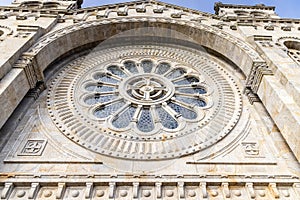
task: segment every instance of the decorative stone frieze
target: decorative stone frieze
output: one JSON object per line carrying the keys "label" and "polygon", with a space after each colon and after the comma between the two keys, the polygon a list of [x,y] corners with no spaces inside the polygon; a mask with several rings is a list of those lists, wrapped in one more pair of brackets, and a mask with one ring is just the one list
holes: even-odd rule
{"label": "decorative stone frieze", "polygon": [[[276,176],[271,179],[266,176],[258,176],[230,175],[226,177],[219,175],[207,176],[203,177],[195,175],[187,175],[178,178],[168,175],[163,175],[159,177],[143,175],[138,178],[131,176],[116,176],[119,178],[113,178],[108,175],[96,175],[92,178],[88,178],[84,175],[71,175],[61,178],[57,176],[40,175],[38,178],[31,175],[15,175],[13,178],[3,174],[0,179],[6,178],[6,183],[0,183],[1,198],[13,200],[23,198],[39,200],[52,199],[60,199],[65,200],[74,198],[85,199],[118,199],[130,198],[137,199],[177,199],[190,199],[205,198],[238,199],[249,200],[257,198],[272,200],[283,198],[297,199],[299,180],[289,176]],[[46,177],[48,182],[41,181]],[[75,186],[72,181],[77,181]]]}

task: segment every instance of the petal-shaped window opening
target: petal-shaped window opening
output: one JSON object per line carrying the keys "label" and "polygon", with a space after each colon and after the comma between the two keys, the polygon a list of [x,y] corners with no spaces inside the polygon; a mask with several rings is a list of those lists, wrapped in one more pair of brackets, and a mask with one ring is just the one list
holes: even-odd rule
{"label": "petal-shaped window opening", "polygon": [[157,64],[159,65],[156,67],[155,73],[160,74],[161,74],[161,75],[166,73],[171,68],[170,64],[164,62],[164,63]]}
{"label": "petal-shaped window opening", "polygon": [[94,75],[94,79],[97,81],[105,83],[111,83],[115,84],[119,82],[119,81],[104,73],[98,73]]}
{"label": "petal-shaped window opening", "polygon": [[196,98],[187,97],[183,96],[176,96],[176,100],[177,100],[190,105],[194,105],[200,107],[204,107],[208,104],[202,99]]}
{"label": "petal-shaped window opening", "polygon": [[85,87],[85,88],[87,91],[94,92],[111,92],[115,90],[116,88],[103,85],[99,84],[90,84]]}
{"label": "petal-shaped window opening", "polygon": [[149,108],[143,108],[141,112],[137,123],[137,127],[140,131],[145,132],[150,132],[155,129],[153,118],[151,112]]}
{"label": "petal-shaped window opening", "polygon": [[163,126],[164,127],[168,129],[175,129],[179,127],[177,126],[179,126],[177,121],[175,120],[173,116],[164,109],[162,107],[158,107],[156,110],[158,115],[160,119],[160,122]]}
{"label": "petal-shaped window opening", "polygon": [[99,103],[103,103],[111,101],[117,98],[117,95],[101,95],[96,93],[95,95],[87,97],[85,100],[85,103],[89,105],[93,105]]}
{"label": "petal-shaped window opening", "polygon": [[153,66],[153,62],[148,60],[144,61],[143,62],[142,60],[141,65],[144,71],[144,73],[150,73],[152,70]]}
{"label": "petal-shaped window opening", "polygon": [[127,76],[118,66],[112,65],[114,66],[110,66],[106,69],[109,71],[113,74],[122,78],[124,77],[128,77]]}
{"label": "petal-shaped window opening", "polygon": [[172,108],[173,110],[179,114],[184,118],[189,119],[196,119],[197,117],[197,113],[180,105],[176,103],[171,102],[167,104],[169,105],[168,106]]}
{"label": "petal-shaped window opening", "polygon": [[178,88],[178,90],[177,91],[181,93],[192,94],[206,94],[207,92],[205,88],[197,86],[198,87],[192,87],[182,88]]}
{"label": "petal-shaped window opening", "polygon": [[124,61],[124,66],[127,70],[133,74],[139,73],[138,72],[138,70],[135,63],[132,61],[126,61],[125,63]]}
{"label": "petal-shaped window opening", "polygon": [[200,81],[199,78],[192,76],[187,76],[189,77],[185,77],[181,80],[177,81],[174,82],[175,85],[188,85],[198,83]]}
{"label": "petal-shaped window opening", "polygon": [[114,127],[119,128],[124,128],[128,127],[137,109],[136,107],[130,106],[127,109],[120,114],[113,119],[112,124]]}
{"label": "petal-shaped window opening", "polygon": [[172,79],[178,78],[179,77],[185,74],[186,72],[186,70],[182,68],[177,68],[173,70],[167,75],[167,78]]}
{"label": "petal-shaped window opening", "polygon": [[121,101],[122,102],[118,102],[111,104],[103,106],[101,106],[95,110],[94,115],[98,118],[106,118],[113,114],[114,113],[118,110],[125,105],[125,102]]}

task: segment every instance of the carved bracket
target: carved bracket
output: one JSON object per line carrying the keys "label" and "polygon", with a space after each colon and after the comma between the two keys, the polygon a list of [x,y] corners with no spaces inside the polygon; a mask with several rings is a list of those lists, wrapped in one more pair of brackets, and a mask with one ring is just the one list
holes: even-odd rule
{"label": "carved bracket", "polygon": [[42,72],[39,69],[36,63],[33,55],[28,55],[24,54],[17,62],[14,66],[14,68],[19,68],[24,69],[25,73],[31,89],[29,93],[29,95],[35,98],[36,99],[39,95],[45,88],[45,85],[43,81],[44,80],[44,76]]}
{"label": "carved bracket", "polygon": [[258,90],[263,77],[263,76],[268,75],[273,75],[273,73],[271,69],[269,69],[268,65],[264,62],[254,62],[251,70],[246,82],[246,87],[244,91],[244,93],[248,96],[251,103],[256,102],[254,101],[259,101],[259,99],[257,95],[257,92]]}

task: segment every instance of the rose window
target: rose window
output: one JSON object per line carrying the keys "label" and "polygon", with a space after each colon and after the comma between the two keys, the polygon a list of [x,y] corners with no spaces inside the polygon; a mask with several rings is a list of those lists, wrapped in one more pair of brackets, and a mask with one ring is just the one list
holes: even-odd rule
{"label": "rose window", "polygon": [[203,109],[207,106],[208,96],[205,84],[202,79],[196,72],[189,70],[184,67],[174,67],[169,63],[166,62],[156,63],[150,60],[144,60],[139,63],[127,60],[120,65],[110,65],[106,67],[104,71],[94,72],[91,79],[85,83],[84,106],[90,107],[90,113],[100,120],[104,120],[108,119],[111,127],[117,130],[126,128],[133,127],[143,133],[150,133],[161,128],[165,129],[175,129],[179,128],[180,121],[199,121],[203,116]]}
{"label": "rose window", "polygon": [[206,148],[214,144],[229,134],[239,119],[242,105],[240,90],[232,77],[228,74],[226,69],[217,62],[212,60],[209,54],[180,46],[133,45],[125,46],[104,49],[91,53],[86,57],[80,57],[71,62],[58,73],[49,86],[47,105],[50,116],[60,132],[79,145],[103,155],[129,159],[143,160],[154,159],[168,159],[188,155]]}

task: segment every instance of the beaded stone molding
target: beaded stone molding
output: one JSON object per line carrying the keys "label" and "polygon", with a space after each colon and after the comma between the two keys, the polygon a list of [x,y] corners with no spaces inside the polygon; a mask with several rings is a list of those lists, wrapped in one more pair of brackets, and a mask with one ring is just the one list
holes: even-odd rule
{"label": "beaded stone molding", "polygon": [[213,61],[207,53],[173,45],[158,46],[154,45],[131,45],[104,49],[91,53],[87,56],[79,58],[68,64],[56,77],[49,88],[47,103],[50,115],[60,131],[73,141],[91,150],[102,154],[121,158],[142,160],[149,159],[169,159],[193,153],[212,145],[223,138],[232,130],[239,119],[242,108],[242,103],[240,90],[234,80],[221,65]]}

